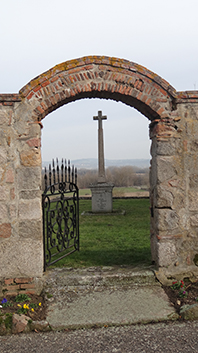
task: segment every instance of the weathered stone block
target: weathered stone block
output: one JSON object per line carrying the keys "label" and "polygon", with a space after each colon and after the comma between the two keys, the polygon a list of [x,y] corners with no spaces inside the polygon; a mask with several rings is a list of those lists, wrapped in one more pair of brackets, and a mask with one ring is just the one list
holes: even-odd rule
{"label": "weathered stone block", "polygon": [[174,145],[172,140],[170,141],[157,141],[155,149],[156,150],[152,152],[156,154],[158,155],[167,156],[171,156],[175,154],[175,145]]}
{"label": "weathered stone block", "polygon": [[5,147],[0,146],[0,164],[5,164],[7,161],[7,151]]}
{"label": "weathered stone block", "polygon": [[15,188],[11,188],[10,191],[10,199],[13,200],[15,199]]}
{"label": "weathered stone block", "polygon": [[33,321],[30,325],[32,331],[37,331],[35,332],[39,331],[44,332],[49,331],[51,330],[51,326],[50,328],[48,321],[43,320],[41,321]]}
{"label": "weathered stone block", "polygon": [[41,164],[41,153],[39,149],[32,149],[28,151],[24,151],[20,153],[21,164],[26,167],[40,166]]}
{"label": "weathered stone block", "polygon": [[170,232],[173,230],[178,228],[179,226],[179,217],[176,211],[175,210],[165,209],[155,209],[156,225],[159,231],[165,231]]}
{"label": "weathered stone block", "polygon": [[30,137],[36,137],[40,138],[41,134],[41,124],[37,123],[39,122],[33,122],[35,123],[31,123],[29,126],[30,129],[29,134]]}
{"label": "weathered stone block", "polygon": [[9,193],[7,189],[6,190],[5,186],[1,186],[0,184],[0,201],[4,201],[8,200],[8,197]]}
{"label": "weathered stone block", "polygon": [[42,217],[41,199],[37,198],[38,199],[34,199],[29,202],[29,200],[20,200],[19,203],[19,219],[24,219],[28,220],[33,219],[41,219]]}
{"label": "weathered stone block", "polygon": [[198,318],[198,304],[194,304],[192,305],[183,305],[180,310],[180,315],[183,319],[188,320],[197,320]]}
{"label": "weathered stone block", "polygon": [[7,120],[7,119],[6,115],[4,111],[0,111],[0,125],[2,125],[6,124]]}
{"label": "weathered stone block", "polygon": [[174,177],[177,173],[176,174],[175,162],[173,158],[174,157],[158,157],[156,158],[157,180],[160,184],[161,183]]}
{"label": "weathered stone block", "polygon": [[196,153],[197,153],[198,147],[198,139],[194,139],[196,140],[190,141],[190,148],[189,148],[191,153],[195,152]]}
{"label": "weathered stone block", "polygon": [[0,204],[0,220],[4,220],[8,218],[8,214],[7,205],[5,203],[1,203],[3,204]]}
{"label": "weathered stone block", "polygon": [[0,224],[0,238],[9,238],[11,235],[11,224],[9,223],[2,223],[4,224]]}
{"label": "weathered stone block", "polygon": [[14,277],[12,278],[21,277],[41,277],[43,273],[43,246],[41,240],[36,240],[32,239],[15,237],[12,237],[8,239],[2,239],[1,243],[0,252],[0,259],[1,277],[7,278]]}
{"label": "weathered stone block", "polygon": [[16,121],[14,124],[14,128],[16,132],[19,137],[24,136],[28,136],[29,134],[29,124],[24,124],[24,122],[22,121]]}
{"label": "weathered stone block", "polygon": [[179,220],[179,224],[182,229],[183,226],[183,229],[188,229],[189,217],[189,216],[186,212],[186,210],[184,206],[184,203],[180,202],[182,203],[179,203],[181,206],[180,210],[178,212]]}
{"label": "weathered stone block", "polygon": [[12,112],[10,109],[9,111],[5,109],[4,110],[0,110],[0,125],[8,125],[10,122],[10,120]]}
{"label": "weathered stone block", "polygon": [[5,166],[5,164],[3,169],[0,165],[0,180],[1,182],[4,178],[5,174],[5,168],[6,170]]}
{"label": "weathered stone block", "polygon": [[198,186],[198,174],[193,172],[190,176],[189,174],[189,187],[192,188],[197,188]]}
{"label": "weathered stone block", "polygon": [[169,179],[168,183],[171,187],[175,188],[179,186],[180,182],[180,179],[176,179],[176,177],[174,180],[174,178],[170,180]]}
{"label": "weathered stone block", "polygon": [[192,191],[189,191],[189,210],[192,211],[198,211],[198,191],[194,190],[190,190]]}
{"label": "weathered stone block", "polygon": [[5,131],[1,130],[0,131],[0,142],[2,147],[3,145],[6,149],[7,145],[7,139],[8,137]]}
{"label": "weathered stone block", "polygon": [[36,190],[40,189],[41,181],[41,171],[40,167],[31,167],[29,168],[22,168],[17,170],[17,182],[19,191],[24,190]]}
{"label": "weathered stone block", "polygon": [[187,170],[189,174],[189,176],[194,173],[198,170],[198,154],[196,153],[192,154],[194,153],[187,153],[189,154],[185,155],[184,162],[184,169],[185,173]]}
{"label": "weathered stone block", "polygon": [[35,148],[41,147],[41,139],[39,138],[32,138],[28,140],[27,143],[29,146],[30,147],[37,147]]}
{"label": "weathered stone block", "polygon": [[41,199],[41,193],[43,193],[39,190],[22,190],[24,191],[20,191],[19,196],[20,199],[28,199],[30,200],[35,198],[39,198],[40,197]]}
{"label": "weathered stone block", "polygon": [[12,169],[8,169],[6,173],[6,183],[14,183],[14,170]]}
{"label": "weathered stone block", "polygon": [[176,261],[177,258],[176,247],[174,243],[175,242],[162,242],[158,243],[158,262],[159,266],[165,267],[168,266],[173,265]]}
{"label": "weathered stone block", "polygon": [[191,216],[190,219],[190,223],[192,227],[198,227],[198,214]]}
{"label": "weathered stone block", "polygon": [[24,331],[28,323],[29,317],[28,317],[24,315],[13,314],[12,321],[13,326],[12,327],[12,333],[15,334],[19,333]]}
{"label": "weathered stone block", "polygon": [[42,226],[42,221],[40,220],[25,220],[21,222],[19,222],[19,236],[23,238],[39,239],[40,241],[42,238],[43,231]]}
{"label": "weathered stone block", "polygon": [[16,210],[16,205],[15,204],[11,204],[10,206],[9,204],[9,214],[10,218],[16,218],[17,215]]}
{"label": "weathered stone block", "polygon": [[177,178],[177,174],[175,166],[175,162],[173,157],[169,157],[155,156],[154,158],[153,156],[151,163],[150,180],[151,188],[156,186],[158,184],[162,183],[171,179]]}
{"label": "weathered stone block", "polygon": [[171,208],[173,204],[173,195],[171,191],[170,192],[170,188],[163,186],[160,185],[156,187],[154,195],[155,200],[156,204],[156,207],[162,208],[163,207],[169,207]]}

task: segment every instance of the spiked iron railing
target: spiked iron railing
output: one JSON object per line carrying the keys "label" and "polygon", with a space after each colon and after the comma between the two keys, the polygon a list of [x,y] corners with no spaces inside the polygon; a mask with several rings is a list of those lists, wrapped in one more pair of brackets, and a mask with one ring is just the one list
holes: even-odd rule
{"label": "spiked iron railing", "polygon": [[56,166],[53,158],[52,163],[52,168],[50,163],[49,165],[49,170],[47,174],[47,169],[45,166],[45,173],[44,177],[45,185],[45,192],[48,188],[53,193],[55,192],[54,185],[58,186],[59,190],[64,190],[65,186],[66,188],[66,183],[69,183],[70,189],[73,184],[77,185],[77,168],[74,168],[74,166],[70,167],[70,160],[68,160],[68,164],[67,165],[67,161],[62,159],[61,166],[60,168],[59,166],[58,157],[56,160]]}

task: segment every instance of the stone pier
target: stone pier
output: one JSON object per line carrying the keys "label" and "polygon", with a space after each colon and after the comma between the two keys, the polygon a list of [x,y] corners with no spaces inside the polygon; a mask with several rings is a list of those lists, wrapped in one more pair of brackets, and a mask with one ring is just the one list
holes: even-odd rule
{"label": "stone pier", "polygon": [[110,183],[104,183],[106,182],[102,183],[99,183],[90,185],[90,187],[92,194],[92,212],[95,213],[108,213],[113,211],[112,192],[114,185]]}

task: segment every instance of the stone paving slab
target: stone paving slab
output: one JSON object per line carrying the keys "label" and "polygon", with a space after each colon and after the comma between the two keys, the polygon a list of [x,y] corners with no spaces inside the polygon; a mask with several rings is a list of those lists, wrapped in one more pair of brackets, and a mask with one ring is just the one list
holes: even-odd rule
{"label": "stone paving slab", "polygon": [[[73,271],[68,274],[68,270],[53,270],[46,274],[46,282],[45,289],[47,293],[53,295],[48,300],[48,313],[46,319],[53,329],[64,328],[90,327],[94,326],[135,324],[177,319],[177,315],[173,306],[171,305],[167,296],[159,284],[155,279],[153,272],[149,270],[124,270],[113,269],[110,277],[111,270],[100,271],[97,267],[91,277],[89,269],[83,272],[82,270]],[[140,278],[135,283],[134,278]],[[140,281],[141,276],[145,281]]]}
{"label": "stone paving slab", "polygon": [[175,313],[174,309],[170,305],[168,300],[163,290],[159,287],[152,288],[147,286],[142,287],[138,286],[138,287],[128,289],[124,291],[118,289],[114,291],[107,289],[102,292],[89,293],[85,295],[78,295],[72,302],[68,302],[65,306],[60,303],[56,303],[49,306],[48,314],[46,319],[52,328],[71,327],[84,327],[98,325],[117,325],[141,323],[156,321],[169,320]]}

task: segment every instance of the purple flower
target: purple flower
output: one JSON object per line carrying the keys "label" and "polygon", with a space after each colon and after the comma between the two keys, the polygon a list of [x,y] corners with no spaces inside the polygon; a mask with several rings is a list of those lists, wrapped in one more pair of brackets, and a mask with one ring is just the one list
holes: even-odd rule
{"label": "purple flower", "polygon": [[1,302],[2,304],[7,303],[7,299],[5,297]]}

